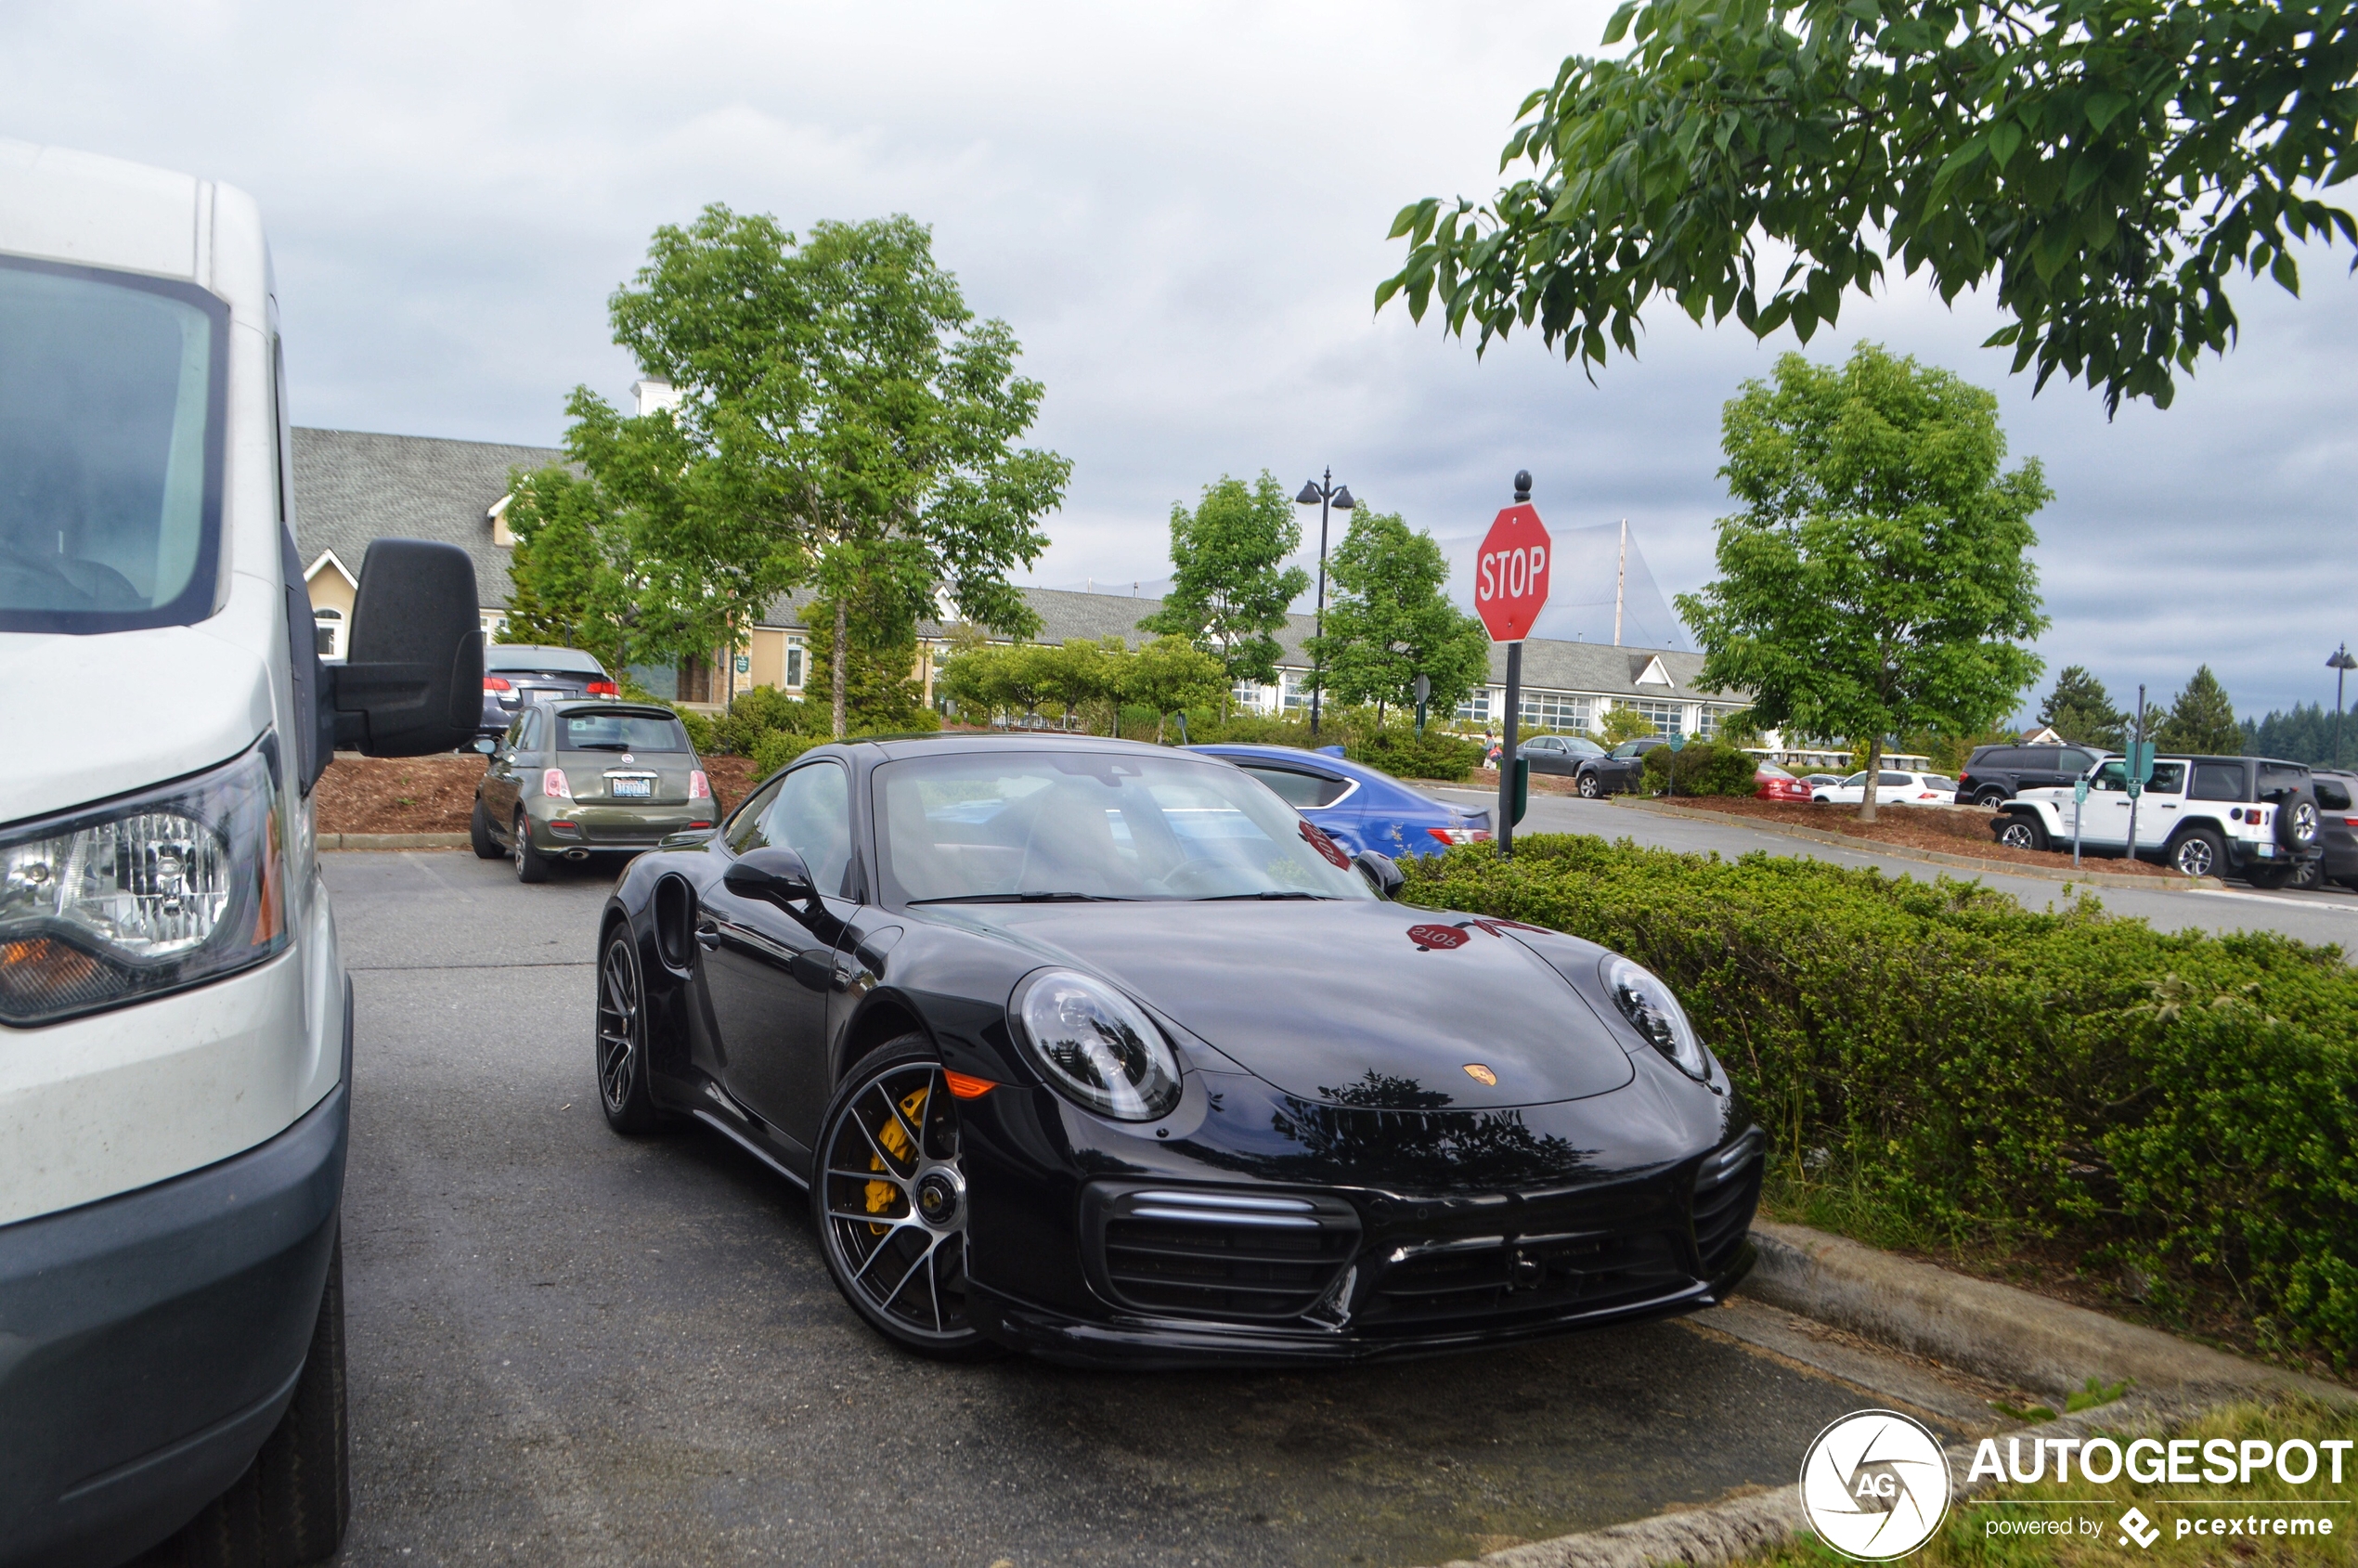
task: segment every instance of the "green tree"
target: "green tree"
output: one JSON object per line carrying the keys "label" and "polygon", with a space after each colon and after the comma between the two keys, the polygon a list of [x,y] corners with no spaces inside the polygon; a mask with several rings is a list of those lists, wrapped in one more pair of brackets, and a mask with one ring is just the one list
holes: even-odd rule
{"label": "green tree", "polygon": [[[801,577],[814,581],[836,612],[833,642],[856,647],[863,638],[849,617],[861,606],[873,616],[866,636],[890,647],[946,599],[965,620],[1017,635],[1030,635],[1038,621],[1006,574],[1036,558],[1047,541],[1037,521],[1060,501],[1071,465],[1055,453],[1017,445],[1036,419],[1043,386],[1013,371],[1018,345],[1004,321],[976,319],[952,276],[933,261],[929,230],[903,215],[858,224],[820,223],[801,240],[766,215],[742,216],[714,203],[693,225],[658,229],[645,267],[611,302],[618,342],[682,395],[678,421],[694,449],[695,501],[751,525]],[[836,734],[846,733],[849,706],[849,660],[832,666],[829,689]]]}
{"label": "green tree", "polygon": [[595,483],[553,464],[535,473],[511,472],[505,521],[516,541],[509,568],[512,590],[501,641],[578,648],[592,653],[615,669],[628,663],[626,601],[621,574],[605,551],[614,536],[614,519]]}
{"label": "green tree", "polygon": [[1662,295],[1696,320],[1735,317],[1759,335],[1789,321],[1803,342],[1896,265],[1925,273],[1944,301],[1989,283],[2009,323],[1990,338],[2045,382],[2058,368],[2102,389],[2109,410],[2125,395],[2170,402],[2173,369],[2191,371],[2201,350],[2223,353],[2237,327],[2226,287],[2237,272],[2298,291],[2290,246],[2303,238],[2358,240],[2352,214],[2313,195],[2358,171],[2358,11],[2297,0],[1847,0],[1727,6],[1720,0],[1632,0],[1616,10],[1602,42],[1636,41],[1623,58],[1565,58],[1552,84],[1528,95],[1500,162],[1532,166],[1483,207],[1429,198],[1403,209],[1392,230],[1411,242],[1406,265],[1377,290],[1377,305],[1401,292],[1419,318],[1436,295],[1448,330],[1490,338],[1534,325],[1569,357],[1601,366],[1612,345],[1634,355],[1641,309]]}
{"label": "green tree", "polygon": [[[1723,475],[1745,511],[1718,522],[1717,582],[1676,603],[1706,654],[1698,686],[1749,692],[1759,722],[1866,743],[1868,770],[1878,768],[1885,736],[1919,730],[1959,735],[1987,728],[2011,710],[2041,663],[2017,642],[2042,630],[2030,518],[2051,497],[2036,458],[2002,473],[2005,447],[1991,393],[1862,343],[1842,368],[1820,367],[1793,353],[1779,359],[1773,385],[1751,381],[1723,408]],[[1868,793],[1859,816],[1873,821],[1876,800]]]}
{"label": "green tree", "polygon": [[1337,592],[1327,608],[1324,637],[1311,639],[1313,652],[1324,667],[1327,688],[1343,704],[1374,703],[1380,726],[1386,705],[1412,706],[1416,675],[1429,677],[1431,711],[1453,713],[1466,693],[1487,679],[1489,641],[1482,623],[1454,607],[1445,593],[1449,567],[1438,545],[1426,533],[1412,531],[1398,513],[1374,513],[1362,503],[1328,569]]}
{"label": "green tree", "polygon": [[1274,684],[1282,646],[1276,634],[1286,628],[1289,604],[1310,586],[1307,573],[1283,564],[1302,541],[1293,502],[1265,469],[1251,486],[1227,475],[1206,488],[1193,512],[1175,502],[1170,519],[1174,581],[1159,612],[1138,623],[1143,630],[1182,637],[1220,659],[1231,686],[1244,680]]}
{"label": "green tree", "polygon": [[1162,742],[1165,722],[1172,712],[1209,704],[1229,686],[1222,661],[1196,647],[1184,636],[1166,635],[1147,643],[1130,655],[1122,670],[1122,697],[1152,707],[1158,716],[1157,743]]}
{"label": "green tree", "polygon": [[2241,755],[2245,731],[2236,720],[2229,695],[2207,664],[2203,664],[2174,699],[2170,711],[2153,733],[2161,749],[2174,752],[2231,756]]}
{"label": "green tree", "polygon": [[1600,728],[1603,742],[1608,746],[1617,745],[1628,740],[1652,735],[1657,732],[1654,723],[1639,710],[1626,706],[1615,706],[1605,713]]}
{"label": "green tree", "polygon": [[2127,717],[2113,706],[2103,684],[2085,667],[2074,665],[2062,670],[2039,713],[2037,719],[2067,741],[2118,750],[2122,745]]}
{"label": "green tree", "polygon": [[[807,689],[831,692],[837,706],[828,716],[828,732],[836,739],[850,733],[900,732],[930,727],[939,721],[925,706],[918,663],[920,653],[914,625],[897,614],[898,606],[872,584],[854,583],[849,603],[820,596],[806,609]],[[838,665],[835,653],[837,634],[844,635],[848,656]]]}

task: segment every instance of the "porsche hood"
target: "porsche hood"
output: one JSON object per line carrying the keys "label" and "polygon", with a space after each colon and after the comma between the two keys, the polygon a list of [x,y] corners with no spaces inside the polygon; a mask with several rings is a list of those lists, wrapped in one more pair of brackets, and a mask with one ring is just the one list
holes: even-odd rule
{"label": "porsche hood", "polygon": [[1635,1074],[1627,1052],[1567,981],[1499,923],[1379,902],[1210,901],[962,907],[957,914],[1036,951],[1044,963],[1067,962],[1106,977],[1270,1083],[1298,1098],[1350,1107],[1408,1110],[1502,1108],[1587,1097],[1623,1087]]}

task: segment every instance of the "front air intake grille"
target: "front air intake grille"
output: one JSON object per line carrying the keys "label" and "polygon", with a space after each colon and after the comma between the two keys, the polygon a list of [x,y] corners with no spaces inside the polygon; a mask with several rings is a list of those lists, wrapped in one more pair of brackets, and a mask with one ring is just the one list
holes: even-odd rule
{"label": "front air intake grille", "polygon": [[1717,1276],[1733,1263],[1744,1241],[1756,1209],[1763,1177],[1765,1136],[1756,1128],[1735,1143],[1705,1160],[1698,1171],[1692,1210],[1694,1237],[1706,1276]]}
{"label": "front air intake grille", "polygon": [[1669,1232],[1644,1231],[1471,1238],[1399,1247],[1391,1254],[1366,1314],[1370,1323],[1405,1324],[1559,1312],[1571,1306],[1600,1311],[1660,1297],[1691,1284]]}
{"label": "front air intake grille", "polygon": [[1317,1304],[1350,1262],[1359,1243],[1360,1221],[1350,1204],[1333,1197],[1096,1184],[1084,1196],[1084,1231],[1092,1276],[1112,1301],[1156,1315],[1244,1319],[1296,1318]]}

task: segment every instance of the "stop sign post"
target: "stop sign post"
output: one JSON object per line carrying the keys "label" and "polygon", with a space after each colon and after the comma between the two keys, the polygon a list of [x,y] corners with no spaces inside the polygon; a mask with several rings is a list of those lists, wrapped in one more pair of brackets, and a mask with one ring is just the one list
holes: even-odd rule
{"label": "stop sign post", "polygon": [[1476,610],[1493,641],[1507,643],[1506,711],[1503,722],[1498,803],[1493,831],[1501,859],[1511,856],[1512,832],[1524,792],[1518,787],[1525,763],[1519,757],[1519,716],[1522,641],[1527,638],[1548,599],[1552,543],[1535,508],[1530,504],[1531,476],[1526,470],[1515,474],[1514,504],[1499,512],[1479,548],[1474,580]]}

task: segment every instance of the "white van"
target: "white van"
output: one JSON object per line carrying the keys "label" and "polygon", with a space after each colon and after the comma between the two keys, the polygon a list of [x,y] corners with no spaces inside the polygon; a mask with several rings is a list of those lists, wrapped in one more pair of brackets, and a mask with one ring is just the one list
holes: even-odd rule
{"label": "white van", "polygon": [[0,1564],[113,1564],[182,1530],[189,1562],[296,1563],[330,1554],[349,1515],[339,1234],[352,1045],[352,1002],[314,849],[312,786],[338,744],[391,756],[447,750],[470,740],[479,719],[481,650],[472,566],[450,546],[380,540],[366,556],[346,668],[324,669],[292,538],[287,419],[268,254],[255,203],[235,188],[110,160],[0,140]]}

